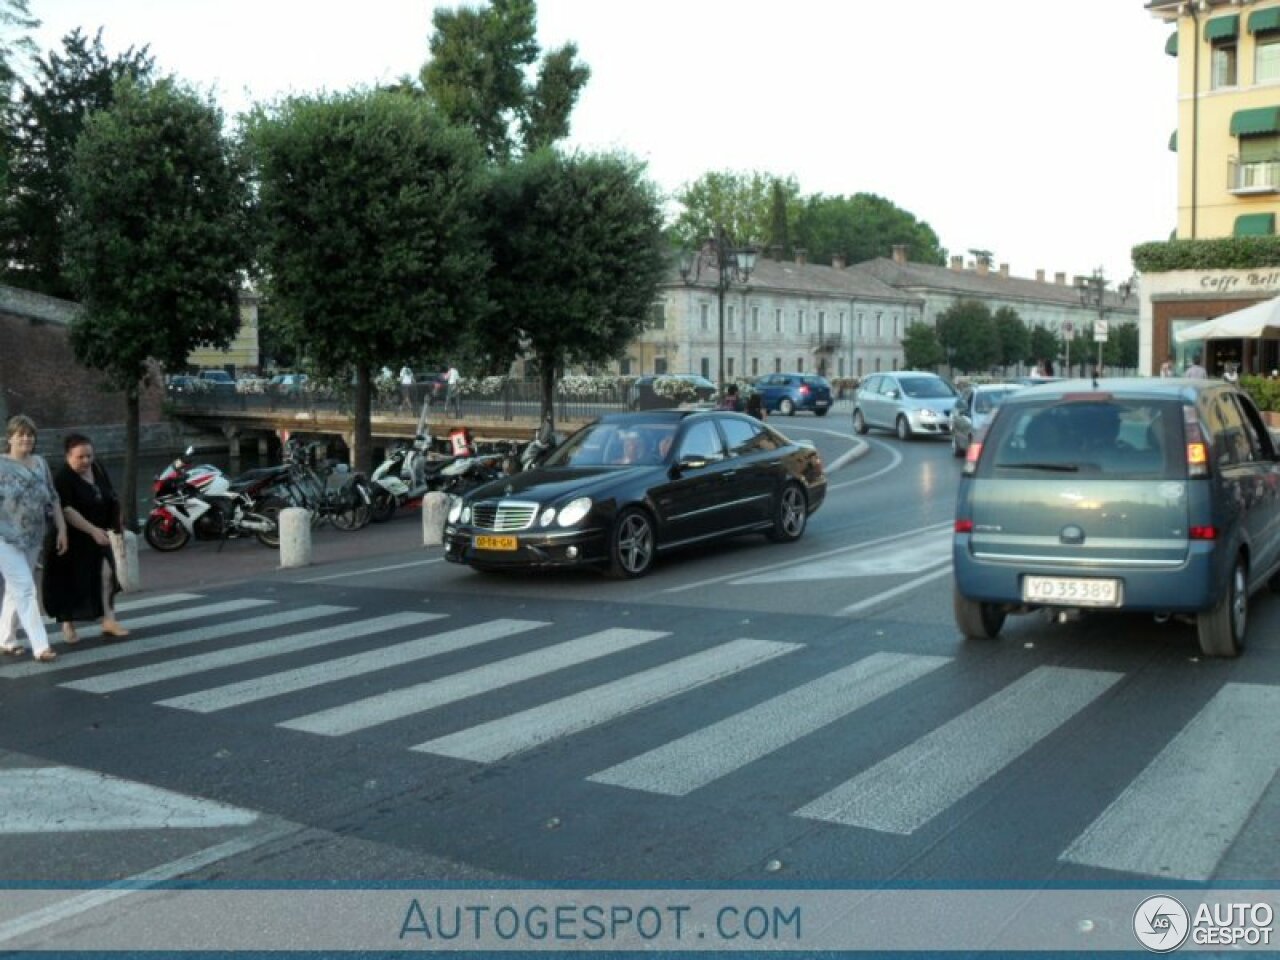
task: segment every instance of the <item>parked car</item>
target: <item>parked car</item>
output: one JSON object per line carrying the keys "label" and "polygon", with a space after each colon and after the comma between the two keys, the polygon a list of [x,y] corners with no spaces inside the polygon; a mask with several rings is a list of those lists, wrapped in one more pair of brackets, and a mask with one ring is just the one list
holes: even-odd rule
{"label": "parked car", "polygon": [[963,457],[976,436],[988,425],[1001,401],[1024,385],[1017,383],[990,383],[970,386],[962,390],[951,414],[951,438],[953,454],[957,457]]}
{"label": "parked car", "polygon": [[793,441],[750,416],[725,411],[673,410],[607,415],[573,434],[537,467],[481,486],[453,504],[445,526],[445,558],[483,570],[599,565],[616,577],[639,577],[648,572],[659,552],[716,538],[759,532],[780,543],[798,540],[806,529],[808,517],[822,505],[827,483],[820,456],[808,441]]}
{"label": "parked car", "polygon": [[864,435],[873,427],[894,431],[901,440],[909,440],[918,435],[947,436],[950,432],[950,416],[958,393],[949,381],[933,373],[913,371],[897,371],[870,375],[862,381],[855,393],[852,420],[854,431]]}
{"label": "parked car", "polygon": [[284,373],[273,375],[268,384],[268,388],[271,392],[280,393],[297,393],[305,386],[309,379],[308,375],[303,373]]}
{"label": "parked car", "polygon": [[778,412],[784,415],[793,415],[799,410],[808,410],[819,416],[825,416],[830,409],[832,400],[830,383],[823,377],[813,374],[791,373],[774,373],[757,378],[753,388],[762,395],[764,407],[767,412]]}
{"label": "parked car", "polygon": [[172,375],[167,378],[166,385],[166,392],[173,394],[187,394],[192,393],[199,389],[199,385],[196,378],[189,375]]}
{"label": "parked car", "polygon": [[1195,622],[1201,651],[1207,656],[1236,656],[1245,644],[1249,596],[1264,584],[1280,585],[1280,455],[1250,396],[1223,382],[1146,378],[1067,381],[1018,391],[1005,399],[981,442],[970,445],[958,494],[953,548],[955,622],[966,637],[996,637],[1009,613],[1046,608],[1067,619],[1083,612],[1142,612]]}
{"label": "parked car", "polygon": [[[644,410],[672,408],[684,402],[710,402],[718,391],[711,381],[698,375],[686,374],[641,375],[632,385],[629,407],[633,410]],[[678,392],[684,396],[674,396],[672,391]],[[658,381],[668,381],[665,385]]]}
{"label": "parked car", "polygon": [[211,389],[218,393],[236,393],[236,381],[227,371],[218,369],[210,369],[199,372],[199,378],[205,385],[207,389]]}

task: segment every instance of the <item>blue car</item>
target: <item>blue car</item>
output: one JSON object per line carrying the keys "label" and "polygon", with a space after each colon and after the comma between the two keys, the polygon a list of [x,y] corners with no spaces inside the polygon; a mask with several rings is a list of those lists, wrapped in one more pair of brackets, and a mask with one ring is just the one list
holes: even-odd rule
{"label": "blue car", "polygon": [[811,411],[818,416],[825,416],[830,409],[832,401],[830,384],[824,377],[813,374],[791,373],[774,373],[759,378],[754,385],[754,389],[761,394],[765,410],[791,416],[801,409]]}

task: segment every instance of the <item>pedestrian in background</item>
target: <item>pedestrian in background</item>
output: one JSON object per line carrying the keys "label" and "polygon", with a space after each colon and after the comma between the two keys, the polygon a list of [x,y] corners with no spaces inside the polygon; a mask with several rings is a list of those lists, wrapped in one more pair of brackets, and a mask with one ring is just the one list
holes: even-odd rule
{"label": "pedestrian in background", "polygon": [[0,651],[10,655],[20,655],[24,648],[17,643],[17,627],[21,624],[36,660],[47,663],[58,658],[50,646],[38,603],[34,572],[47,529],[53,526],[52,549],[59,556],[67,551],[67,531],[57,493],[44,459],[34,454],[36,431],[34,422],[23,414],[9,418],[7,425],[7,452],[0,457],[0,575],[4,583],[3,601],[0,605]]}
{"label": "pedestrian in background", "polygon": [[64,642],[71,644],[79,642],[74,621],[100,621],[103,638],[122,639],[131,633],[116,620],[113,597],[120,591],[111,536],[122,533],[121,505],[104,468],[96,462],[93,446],[88,437],[73,433],[64,440],[65,462],[53,479],[69,529],[68,548],[64,554],[47,563],[42,584],[46,612],[61,623]]}
{"label": "pedestrian in background", "polygon": [[444,370],[445,382],[445,411],[447,416],[451,408],[456,416],[460,416],[460,399],[458,389],[460,378],[459,371],[451,364]]}
{"label": "pedestrian in background", "polygon": [[1175,372],[1174,365],[1171,358],[1168,358],[1162,363],[1159,374],[1161,378],[1171,378],[1175,376]]}
{"label": "pedestrian in background", "polygon": [[1201,364],[1201,358],[1199,354],[1193,356],[1191,365],[1188,366],[1184,372],[1184,377],[1195,379],[1207,379],[1207,371]]}
{"label": "pedestrian in background", "polygon": [[412,401],[412,392],[414,384],[414,375],[412,369],[406,365],[403,365],[399,373],[399,379],[401,398],[401,408],[412,410],[413,406]]}
{"label": "pedestrian in background", "polygon": [[767,415],[763,404],[761,392],[754,391],[747,397],[745,412],[759,420],[763,421],[767,419]]}
{"label": "pedestrian in background", "polygon": [[725,394],[717,406],[717,409],[738,412],[742,412],[743,408],[742,402],[739,393],[739,389],[736,383],[730,383],[725,389]]}

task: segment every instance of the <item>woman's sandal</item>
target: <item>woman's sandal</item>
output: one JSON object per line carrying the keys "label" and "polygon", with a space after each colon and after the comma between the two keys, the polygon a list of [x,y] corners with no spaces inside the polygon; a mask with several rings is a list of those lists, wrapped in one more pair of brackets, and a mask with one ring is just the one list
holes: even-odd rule
{"label": "woman's sandal", "polygon": [[101,627],[101,632],[104,636],[119,639],[123,639],[129,637],[131,632],[115,621],[105,621]]}
{"label": "woman's sandal", "polygon": [[68,645],[77,645],[80,641],[78,634],[74,628],[69,629],[64,626],[62,632],[63,641]]}
{"label": "woman's sandal", "polygon": [[47,649],[34,657],[35,660],[47,663],[52,662],[58,659],[57,653],[51,649]]}
{"label": "woman's sandal", "polygon": [[23,654],[26,648],[11,644],[4,644],[0,646],[0,652],[12,656],[19,656]]}

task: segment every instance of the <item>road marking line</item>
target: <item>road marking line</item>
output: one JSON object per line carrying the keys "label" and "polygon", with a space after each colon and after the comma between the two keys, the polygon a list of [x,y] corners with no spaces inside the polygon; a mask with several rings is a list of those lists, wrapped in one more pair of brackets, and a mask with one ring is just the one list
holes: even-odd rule
{"label": "road marking line", "polygon": [[826,726],[950,662],[950,658],[880,652],[725,719],[588,777],[590,781],[671,796],[683,796]]}
{"label": "road marking line", "polygon": [[801,648],[800,644],[748,639],[739,639],[640,673],[414,746],[411,750],[479,762],[494,762],[556,738],[580,732]]}
{"label": "road marking line", "polygon": [[[944,529],[951,529],[953,525],[952,520],[944,524],[933,525],[912,530],[825,551],[807,554],[804,560],[790,560],[755,568],[752,573],[763,573],[803,565],[811,565],[818,561],[828,557],[837,556],[904,539],[913,538]],[[660,593],[676,593],[700,589],[738,579],[742,577],[742,571],[736,572],[664,589]]]}
{"label": "road marking line", "polygon": [[951,565],[949,560],[934,572],[926,574],[836,611],[833,615],[838,616],[850,616],[881,604],[899,595],[912,591],[925,584],[951,573]]}
{"label": "road marking line", "polygon": [[871,577],[900,577],[936,569],[940,563],[949,563],[954,533],[949,529],[939,529],[929,534],[917,536],[899,545],[871,550],[847,551],[836,557],[827,558],[821,563],[807,563],[768,573],[753,573],[732,581],[731,586]]}
{"label": "road marking line", "polygon": [[1229,682],[1201,709],[1087,829],[1059,856],[1062,861],[1161,877],[1207,882],[1280,768],[1280,688]]}
{"label": "road marking line", "polygon": [[204,713],[210,713],[406,664],[485,643],[549,625],[542,621],[498,619],[339,658],[159,701],[158,705]]}
{"label": "road marking line", "polygon": [[431,559],[353,571],[300,580],[291,581],[300,584],[308,584],[396,570],[445,562],[442,557]]}
{"label": "road marking line", "polygon": [[392,691],[300,717],[278,724],[284,728],[328,736],[339,736],[383,724],[477,695],[490,692],[530,679],[613,654],[665,636],[666,632],[613,628],[604,631],[435,680]]}
{"label": "road marking line", "polygon": [[796,811],[797,816],[908,836],[986,782],[1107,691],[1123,675],[1111,672],[1058,667],[1038,667],[991,697]]}
{"label": "road marking line", "polygon": [[64,683],[63,687],[91,693],[109,693],[187,676],[197,673],[264,659],[390,630],[411,626],[442,618],[444,614],[402,612],[376,618],[331,626],[299,634],[252,643]]}
{"label": "road marking line", "polygon": [[24,674],[43,674],[80,668],[87,665],[132,657],[154,651],[283,626],[331,615],[351,612],[355,608],[327,605],[316,605],[247,619],[199,627],[173,633],[131,639],[126,643],[100,646],[81,651],[77,648],[73,654],[52,664],[23,663]]}
{"label": "road marking line", "polygon": [[188,593],[176,593],[163,595],[138,597],[130,599],[123,599],[115,605],[116,612],[127,612],[175,603],[201,599],[203,595]]}

